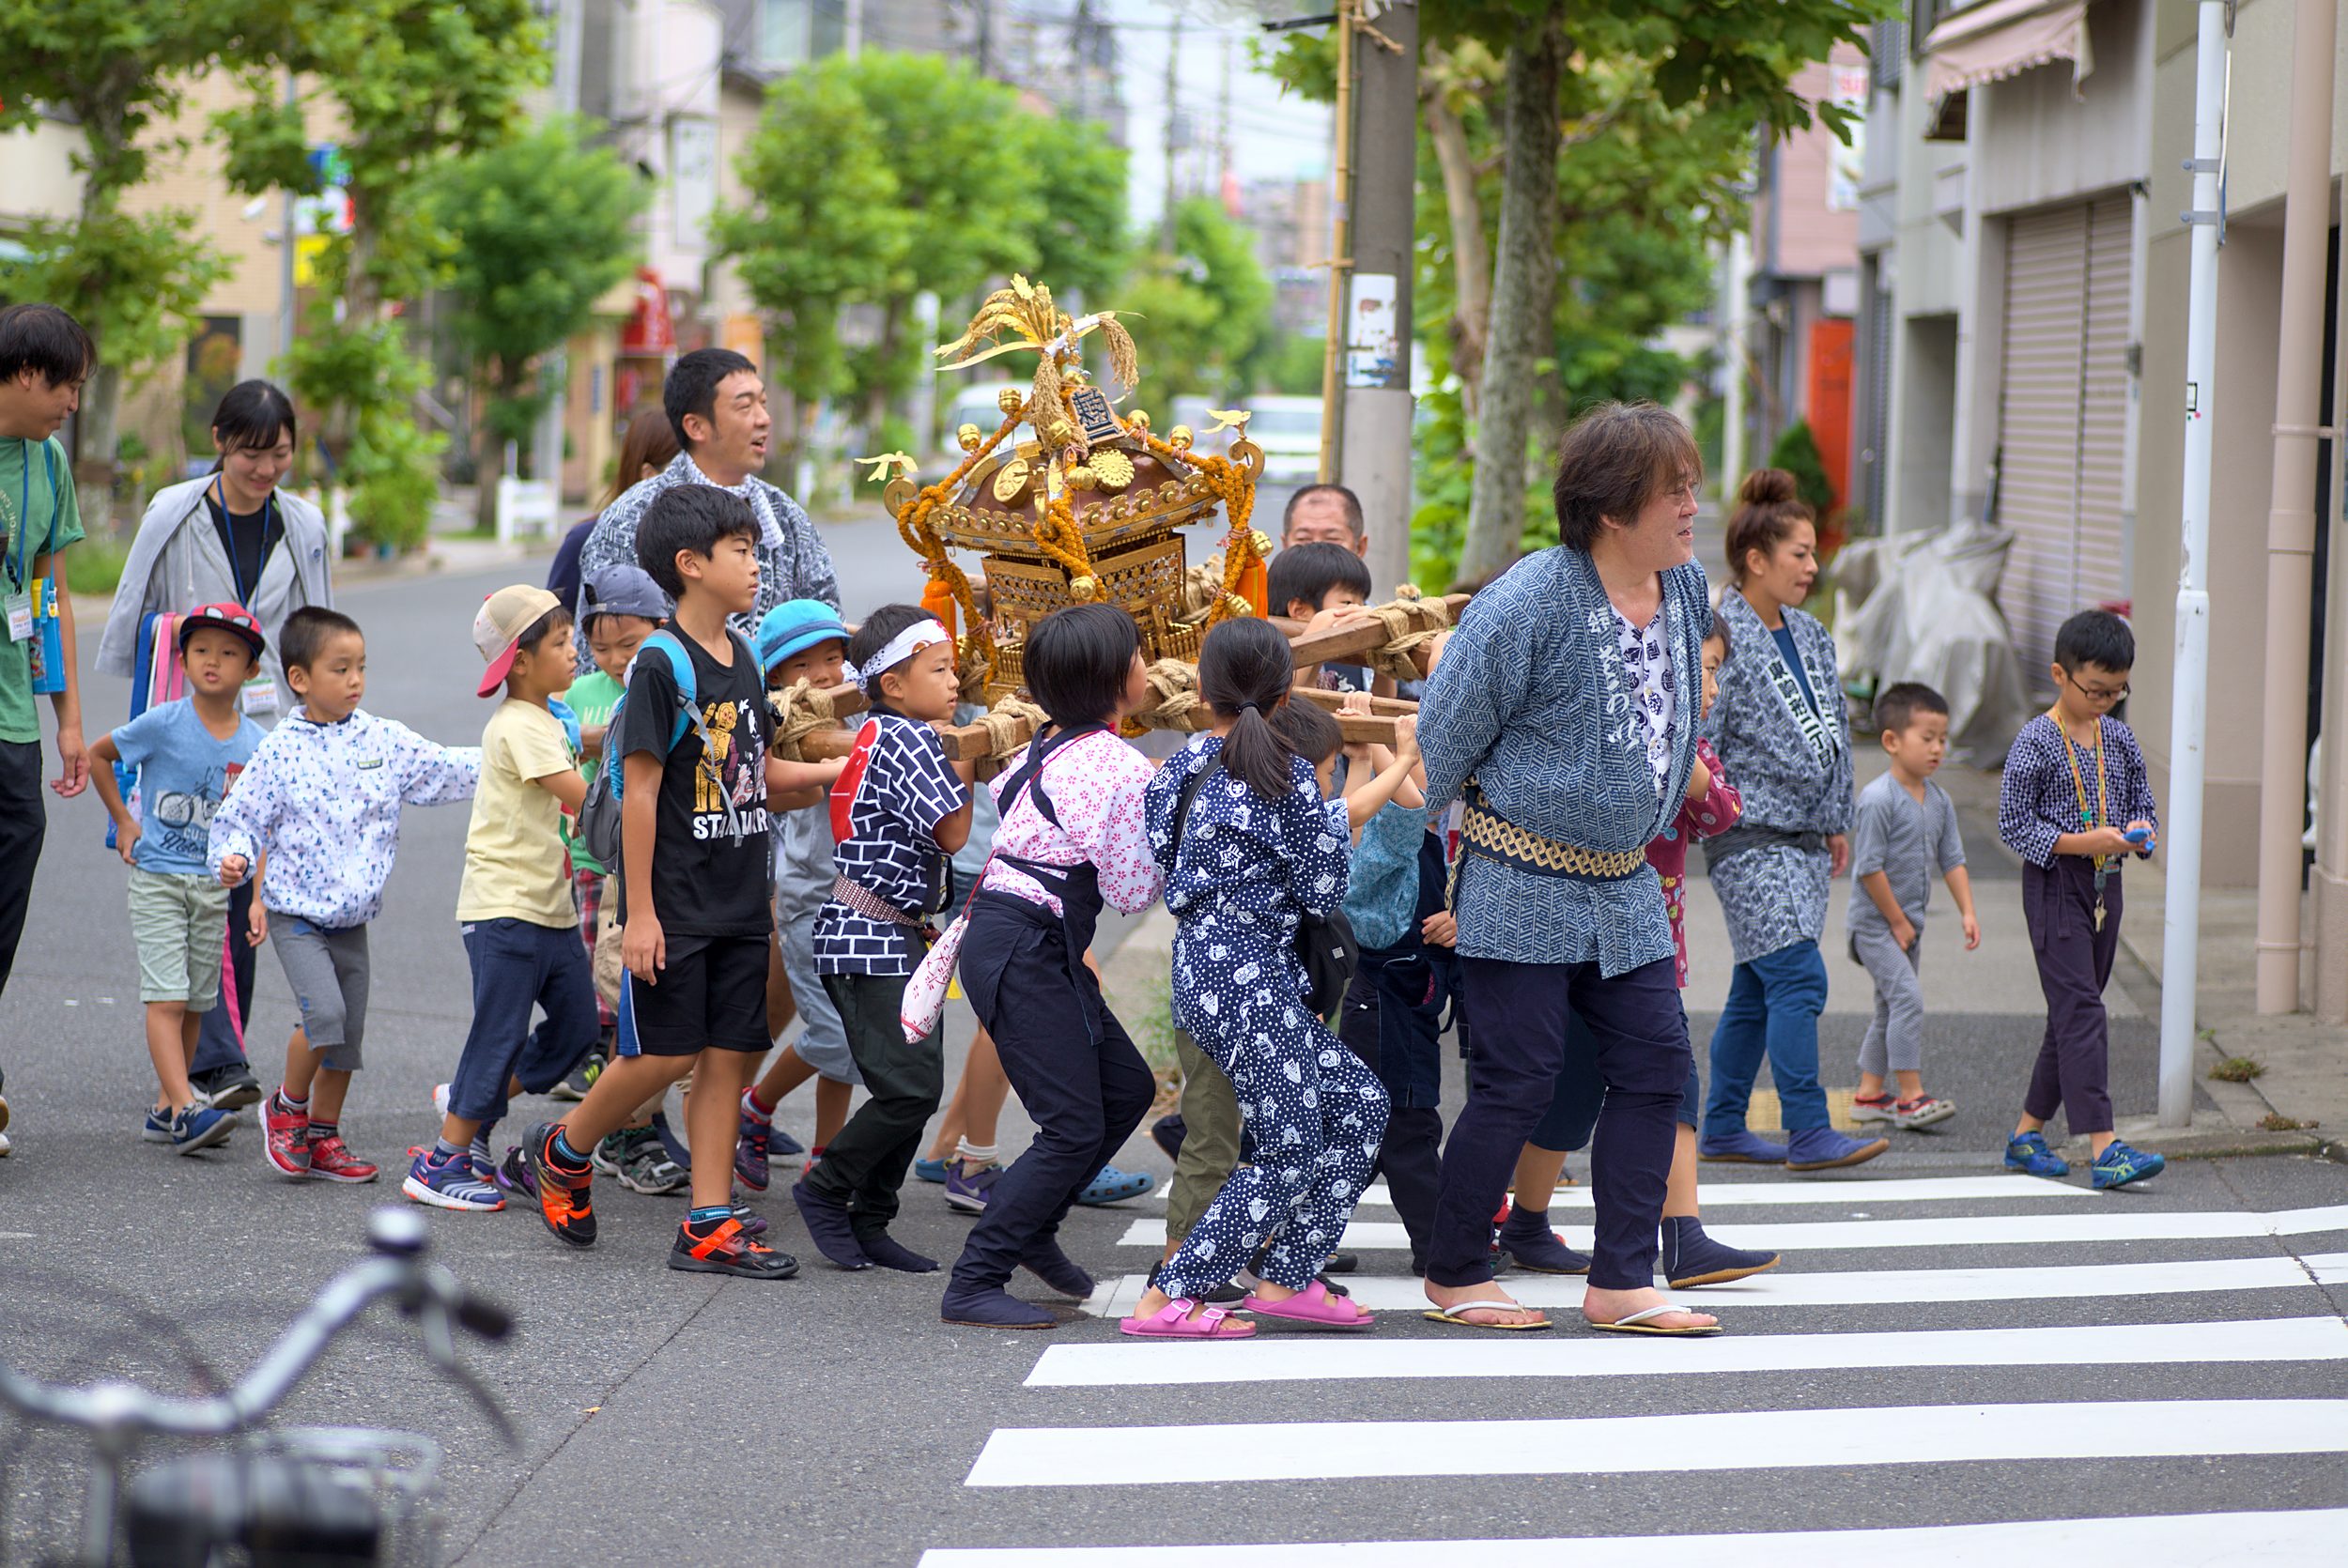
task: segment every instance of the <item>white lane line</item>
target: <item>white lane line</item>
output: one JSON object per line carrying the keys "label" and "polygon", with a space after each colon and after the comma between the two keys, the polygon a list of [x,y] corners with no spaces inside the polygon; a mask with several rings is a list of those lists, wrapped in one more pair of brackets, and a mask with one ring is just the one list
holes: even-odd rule
{"label": "white lane line", "polygon": [[2078,1458],[2110,1459],[2325,1453],[2348,1448],[2348,1399],[2069,1402],[1761,1411],[1544,1420],[1293,1422],[996,1429],[965,1479],[971,1486],[1094,1486],[1476,1475],[1549,1475],[1708,1471]]}
{"label": "white lane line", "polygon": [[2172,1566],[2321,1561],[2348,1538],[2348,1508],[2290,1511],[2017,1521],[1950,1526],[1680,1536],[1310,1543],[1217,1545],[937,1548],[924,1553],[918,1568],[1424,1568],[1434,1561],[1476,1562],[1484,1568],[1555,1568],[1559,1563],[1646,1560],[1734,1562],[1738,1568],[1813,1568],[1826,1560],[1931,1563],[1937,1568],[2008,1568],[2019,1561],[2141,1560]]}
{"label": "white lane line", "polygon": [[[2155,1240],[2232,1239],[2288,1236],[2348,1229],[2348,1205],[2257,1214],[2231,1211],[2132,1212],[2115,1206],[2093,1214],[1988,1215],[1902,1220],[1778,1222],[1706,1227],[1718,1239],[1733,1247],[1769,1251],[1869,1250]],[[1353,1250],[1407,1250],[1409,1240],[1400,1222],[1353,1220],[1339,1245]],[[1164,1250],[1166,1222],[1161,1218],[1134,1220],[1119,1244]]]}
{"label": "white lane line", "polygon": [[[1808,1180],[1707,1182],[1701,1187],[1702,1205],[1707,1208],[1753,1206],[1854,1205],[1957,1201],[1986,1201],[2099,1197],[2088,1186],[2017,1175],[1899,1178],[1840,1176]],[[1585,1185],[1562,1189],[1552,1197],[1552,1209],[1592,1210],[1594,1201],[1590,1189]],[[1391,1198],[1385,1183],[1372,1183],[1359,1200],[1363,1206],[1391,1207]],[[1170,1181],[1158,1190],[1160,1198],[1171,1197]]]}
{"label": "white lane line", "polygon": [[2348,1323],[2335,1315],[2242,1321],[1789,1335],[1733,1335],[1690,1343],[1688,1355],[1662,1359],[1648,1346],[1618,1337],[1566,1335],[1388,1339],[1268,1335],[1201,1356],[1195,1345],[1162,1343],[1055,1345],[1046,1350],[1026,1381],[1028,1387],[1131,1387],[1336,1380],[1614,1376],[1914,1367],[2087,1366],[2348,1360]]}
{"label": "white lane line", "polygon": [[[1846,1306],[2028,1299],[2070,1299],[2292,1288],[2316,1284],[2348,1284],[2348,1252],[2298,1258],[2284,1256],[2121,1264],[1939,1269],[1893,1269],[1815,1273],[1777,1270],[1736,1283],[1686,1293],[1686,1299],[1707,1310],[1720,1306],[1747,1307]],[[1345,1282],[1353,1298],[1374,1311],[1422,1310],[1428,1305],[1418,1280],[1385,1276],[1353,1276]],[[1506,1276],[1502,1288],[1523,1304],[1546,1309],[1579,1308],[1584,1286],[1580,1279],[1519,1273]],[[1147,1287],[1147,1276],[1135,1273],[1110,1284],[1087,1310],[1121,1315],[1132,1309]]]}

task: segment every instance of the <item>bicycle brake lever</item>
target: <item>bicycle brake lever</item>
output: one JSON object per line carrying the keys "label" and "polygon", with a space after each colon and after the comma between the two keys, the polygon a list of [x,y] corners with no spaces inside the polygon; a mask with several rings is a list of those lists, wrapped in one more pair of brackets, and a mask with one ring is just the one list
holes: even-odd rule
{"label": "bicycle brake lever", "polygon": [[459,1308],[465,1299],[452,1278],[440,1282],[444,1289],[426,1298],[419,1314],[426,1355],[440,1371],[465,1391],[482,1409],[509,1447],[518,1447],[518,1435],[503,1407],[458,1354],[450,1329],[454,1307],[446,1296],[455,1295]]}

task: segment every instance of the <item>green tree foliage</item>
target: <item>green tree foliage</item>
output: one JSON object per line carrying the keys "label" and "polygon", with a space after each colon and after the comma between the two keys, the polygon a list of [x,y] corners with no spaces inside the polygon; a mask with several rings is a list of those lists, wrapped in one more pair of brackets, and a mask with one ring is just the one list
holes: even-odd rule
{"label": "green tree foliage", "polygon": [[1784,470],[1794,477],[1798,498],[1810,506],[1819,520],[1821,532],[1834,511],[1834,490],[1808,421],[1800,419],[1781,432],[1769,455],[1768,466]]}
{"label": "green tree foliage", "polygon": [[[1658,331],[1703,303],[1708,291],[1707,242],[1742,224],[1754,126],[1782,134],[1818,119],[1840,131],[1848,116],[1833,103],[1808,104],[1791,87],[1792,75],[1891,10],[1887,0],[1789,0],[1767,7],[1722,6],[1703,0],[1592,0],[1564,8],[1545,0],[1428,0],[1421,6],[1422,118],[1415,316],[1422,348],[1445,389],[1428,400],[1417,455],[1421,506],[1414,519],[1414,562],[1424,581],[1487,576],[1526,546],[1554,539],[1544,469],[1552,432],[1577,408],[1609,397],[1670,397],[1692,368],[1648,346]],[[1309,96],[1330,96],[1334,50],[1329,39],[1290,36],[1274,68]],[[1531,56],[1554,52],[1554,113],[1505,114],[1511,81],[1552,79]],[[1530,163],[1555,168],[1555,183],[1506,179]],[[1506,465],[1475,485],[1478,457]]]}
{"label": "green tree foliage", "polygon": [[[332,100],[356,226],[324,253],[321,289],[288,361],[294,391],[321,412],[337,483],[349,486],[353,520],[363,537],[402,546],[419,542],[426,531],[444,438],[417,425],[412,404],[428,377],[385,303],[419,298],[432,283],[450,242],[422,197],[421,186],[439,162],[502,144],[517,132],[524,90],[545,79],[548,66],[542,23],[531,0],[282,0],[290,19],[281,60]],[[241,191],[312,190],[301,106],[283,104],[272,74],[255,71],[250,102],[217,118],[230,144],[228,177]]]}
{"label": "green tree foliage", "polygon": [[[824,397],[852,397],[869,435],[887,429],[889,413],[935,362],[911,329],[915,296],[927,290],[953,303],[1019,270],[1051,285],[1058,297],[1104,295],[1123,269],[1125,160],[1099,126],[1028,112],[1014,90],[938,55],[866,51],[853,60],[837,54],[774,84],[757,133],[736,164],[750,200],[716,216],[713,232],[780,336],[774,376],[792,391],[806,418]],[[873,343],[844,349],[834,333],[841,311],[869,305],[879,322]]]}
{"label": "green tree foliage", "polygon": [[96,524],[112,515],[120,398],[127,385],[176,353],[191,337],[204,297],[230,269],[192,236],[193,214],[179,208],[127,214],[122,197],[188,146],[167,129],[185,104],[186,89],[218,54],[268,48],[281,8],[263,0],[111,0],[100,6],[58,5],[53,0],[0,0],[0,131],[32,127],[48,108],[69,110],[82,138],[72,160],[82,183],[77,211],[68,220],[37,219],[21,237],[27,254],[0,267],[0,295],[60,304],[88,330],[100,351],[82,405],[80,489],[85,514]]}
{"label": "green tree foliage", "polygon": [[[651,190],[638,173],[608,149],[584,145],[579,125],[553,120],[506,143],[436,167],[419,189],[419,207],[453,246],[443,280],[459,303],[451,326],[490,388],[482,431],[482,475],[497,472],[496,452],[508,440],[523,441],[556,391],[541,376],[541,358],[589,324],[595,301],[628,274],[641,253],[632,223],[649,203]],[[494,522],[494,485],[481,484],[483,521]]]}
{"label": "green tree foliage", "polygon": [[1272,330],[1273,286],[1255,256],[1252,233],[1229,218],[1216,201],[1199,196],[1180,202],[1176,210],[1176,253],[1143,256],[1117,296],[1118,308],[1135,313],[1125,320],[1141,356],[1143,403],[1165,407],[1176,396],[1198,394],[1219,402],[1237,398],[1255,388],[1259,372],[1268,374],[1267,351],[1276,349]]}

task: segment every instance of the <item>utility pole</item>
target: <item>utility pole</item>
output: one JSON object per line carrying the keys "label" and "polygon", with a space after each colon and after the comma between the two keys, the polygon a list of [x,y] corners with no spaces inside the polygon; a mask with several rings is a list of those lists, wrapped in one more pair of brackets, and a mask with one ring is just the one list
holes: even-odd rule
{"label": "utility pole", "polygon": [[1090,13],[1090,0],[1077,0],[1071,20],[1071,54],[1074,64],[1074,116],[1080,124],[1089,117],[1089,81],[1091,66],[1091,35],[1093,24]]}
{"label": "utility pole", "polygon": [[978,75],[984,78],[992,76],[992,38],[993,6],[992,0],[977,0],[979,17],[976,42],[976,67]]}
{"label": "utility pole", "polygon": [[863,39],[864,0],[846,0],[843,22],[842,54],[853,62],[860,56]]}
{"label": "utility pole", "polygon": [[2256,1007],[2261,1015],[2295,1012],[2299,1004],[2303,831],[2306,819],[2307,704],[2303,685],[2308,672],[2316,516],[2315,481],[2323,375],[2324,307],[2329,205],[2337,6],[2302,0],[2294,11],[2272,485],[2268,534],[2256,957]]}
{"label": "utility pole", "polygon": [[1164,89],[1166,105],[1164,139],[1165,172],[1164,210],[1162,218],[1162,249],[1166,255],[1173,256],[1178,251],[1176,227],[1178,136],[1183,129],[1176,99],[1180,90],[1179,69],[1180,34],[1170,31],[1166,35],[1166,59]]}
{"label": "utility pole", "polygon": [[[539,420],[533,438],[533,469],[535,479],[550,487],[557,509],[561,505],[567,382],[567,355],[560,344],[541,357],[540,377],[552,394]],[[555,45],[553,100],[555,114],[564,116],[576,115],[579,105],[584,0],[552,0]],[[492,477],[481,476],[480,483],[495,483]]]}
{"label": "utility pole", "polygon": [[1372,23],[1363,23],[1355,54],[1358,161],[1352,198],[1351,268],[1345,276],[1347,359],[1333,466],[1360,500],[1368,530],[1367,555],[1377,594],[1383,596],[1411,577],[1413,290],[1419,50],[1417,5],[1407,0],[1385,8]]}
{"label": "utility pole", "polygon": [[1221,49],[1217,133],[1218,177],[1218,195],[1228,194],[1231,187],[1234,164],[1231,133],[1233,48],[1231,37],[1228,33],[1222,38]]}
{"label": "utility pole", "polygon": [[[297,330],[297,256],[298,245],[296,198],[290,186],[283,193],[280,238],[281,286],[278,354],[288,357],[295,345]],[[299,104],[296,75],[290,69],[286,74],[285,102],[289,111]]]}
{"label": "utility pole", "polygon": [[2163,1128],[2189,1126],[2192,1107],[2205,758],[2209,623],[2208,564],[2213,447],[2214,376],[2222,142],[2228,67],[2228,0],[2201,0],[2199,6],[2192,193],[2187,312],[2186,370],[2180,582],[2176,601],[2176,649],[2173,690],[2158,1084],[2158,1121]]}
{"label": "utility pole", "polygon": [[[1351,235],[1352,116],[1354,105],[1354,32],[1359,14],[1359,0],[1338,0],[1335,21],[1338,31],[1334,121],[1335,140],[1331,194],[1332,222],[1322,385],[1323,420],[1317,479],[1321,483],[1336,483],[1342,458],[1344,408],[1340,370],[1344,347]],[[1411,124],[1415,127],[1416,106],[1413,101]]]}

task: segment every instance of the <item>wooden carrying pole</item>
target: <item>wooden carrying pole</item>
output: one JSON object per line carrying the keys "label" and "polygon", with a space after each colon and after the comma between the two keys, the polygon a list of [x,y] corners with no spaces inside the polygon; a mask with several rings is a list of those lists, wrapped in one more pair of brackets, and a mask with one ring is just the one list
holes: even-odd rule
{"label": "wooden carrying pole", "polygon": [[[1299,668],[1368,653],[1384,646],[1391,636],[1383,621],[1366,620],[1291,638],[1292,658]],[[1394,745],[1396,716],[1415,714],[1417,704],[1398,699],[1376,698],[1369,715],[1338,715],[1341,733],[1349,743]],[[996,756],[990,726],[977,724],[937,727],[950,761],[977,761]],[[811,731],[799,740],[799,754],[806,761],[826,761],[849,755],[855,733],[845,727]],[[1456,593],[1446,599],[1411,606],[1413,630],[1432,630],[1454,623],[1469,596]],[[850,684],[825,692],[834,716],[845,720],[867,710],[865,695]],[[1300,687],[1292,695],[1335,712],[1342,701],[1341,694]],[[1211,719],[1203,702],[1191,710],[1190,731],[1206,729]],[[1025,745],[1033,732],[1024,721],[1009,726],[1011,745]],[[1428,661],[1423,649],[1413,655],[1424,672]]]}

